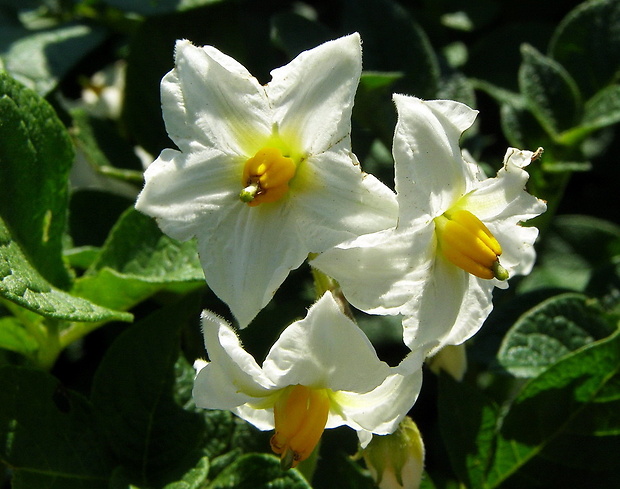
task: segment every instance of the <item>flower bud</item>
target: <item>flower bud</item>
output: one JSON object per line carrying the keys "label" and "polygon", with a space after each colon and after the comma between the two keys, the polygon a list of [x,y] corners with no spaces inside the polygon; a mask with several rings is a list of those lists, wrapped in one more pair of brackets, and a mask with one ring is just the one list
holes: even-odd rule
{"label": "flower bud", "polygon": [[448,345],[443,348],[433,356],[426,361],[427,366],[436,374],[443,370],[459,382],[462,380],[467,369],[467,359],[465,345],[461,344],[459,345]]}
{"label": "flower bud", "polygon": [[419,431],[414,421],[410,417],[405,417],[395,432],[389,435],[374,435],[368,446],[362,450],[362,455],[371,474],[380,489],[418,489],[421,483],[424,464],[424,445]]}

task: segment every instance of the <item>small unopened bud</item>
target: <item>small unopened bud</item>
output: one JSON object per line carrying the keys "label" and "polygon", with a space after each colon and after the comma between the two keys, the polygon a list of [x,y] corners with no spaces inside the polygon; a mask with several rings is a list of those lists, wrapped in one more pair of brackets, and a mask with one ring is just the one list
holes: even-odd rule
{"label": "small unopened bud", "polygon": [[410,417],[405,417],[395,432],[389,435],[374,435],[368,446],[362,450],[362,455],[373,478],[380,489],[418,489],[421,483],[424,464],[424,457],[425,453],[424,446],[420,433],[414,421]]}
{"label": "small unopened bud", "polygon": [[427,366],[436,374],[443,370],[456,380],[461,382],[467,369],[467,364],[466,349],[464,344],[458,345],[448,345],[443,348],[433,356],[426,361]]}

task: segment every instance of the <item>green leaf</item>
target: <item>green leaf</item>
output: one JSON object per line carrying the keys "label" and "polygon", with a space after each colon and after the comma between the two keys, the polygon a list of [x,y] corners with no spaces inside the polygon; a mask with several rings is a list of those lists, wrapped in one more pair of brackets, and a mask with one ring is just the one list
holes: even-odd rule
{"label": "green leaf", "polygon": [[130,208],[121,217],[111,232],[91,270],[100,270],[106,268],[111,268],[126,276],[157,283],[196,281],[204,281],[204,274],[198,258],[195,243],[191,241],[180,242],[166,236],[159,229],[154,219]]}
{"label": "green leaf", "polygon": [[13,474],[12,487],[16,489],[107,489],[112,465],[99,435],[95,432],[90,405],[85,399],[63,387],[57,379],[42,371],[10,366],[0,367],[0,389],[2,396],[0,407],[0,461],[7,465]]}
{"label": "green leaf", "polygon": [[66,224],[68,196],[68,176],[73,160],[73,151],[71,141],[65,128],[50,105],[31,90],[20,85],[5,73],[0,73],[0,187],[4,196],[0,201],[0,213],[15,238],[19,242],[37,270],[50,282],[65,289],[70,281],[62,260],[62,239]]}
{"label": "green leaf", "polygon": [[175,366],[175,375],[174,396],[176,403],[188,411],[199,413],[203,418],[205,425],[205,441],[201,448],[207,456],[212,459],[239,449],[246,451],[256,451],[261,448],[267,448],[269,444],[268,438],[264,440],[256,436],[259,431],[248,423],[233,415],[230,411],[202,409],[196,407],[192,396],[192,392],[196,370],[186,361],[184,356],[180,356]]}
{"label": "green leaf", "polygon": [[523,60],[519,73],[519,84],[521,92],[525,97],[528,106],[539,122],[550,135],[556,138],[558,134],[577,125],[582,117],[582,100],[577,86],[572,78],[559,63],[543,55],[531,46],[524,44],[521,49]]}
{"label": "green leaf", "polygon": [[[88,112],[82,109],[75,109],[70,112],[73,119],[72,135],[78,149],[95,174],[91,179],[98,177],[95,181],[100,187],[134,198],[143,182],[143,169],[140,160],[136,154],[134,146],[120,136],[116,122],[109,119],[104,119],[91,116]],[[122,181],[117,180],[123,176],[123,180],[135,183],[135,185],[130,185]],[[104,175],[116,175],[118,179],[104,178]],[[72,181],[73,186],[80,186],[75,181],[75,170]],[[89,187],[92,188],[94,182],[89,182]]]}
{"label": "green leaf", "polygon": [[551,41],[549,51],[552,57],[564,66],[573,77],[586,98],[589,98],[608,85],[618,80],[620,72],[620,3],[616,0],[592,0],[583,3],[570,12],[563,20],[557,28]]}
{"label": "green leaf", "polygon": [[299,472],[295,469],[283,472],[280,467],[280,461],[276,456],[265,454],[248,454],[240,457],[233,463],[223,470],[206,488],[211,489],[222,489],[234,487],[236,489],[266,489],[270,488],[303,489],[310,489],[310,486]]}
{"label": "green leaf", "polygon": [[594,273],[599,269],[607,266],[614,257],[620,254],[620,227],[607,221],[588,216],[570,215],[560,215],[555,218],[538,249],[537,265],[530,275],[522,279],[518,289],[520,293],[543,288],[558,288],[572,291],[583,292]]}
{"label": "green leaf", "polygon": [[[160,489],[204,489],[208,483],[210,468],[209,457],[203,456],[198,459],[195,465],[191,467],[176,481],[156,486]],[[149,486],[144,484],[135,484],[132,480],[132,475],[122,467],[118,467],[112,472],[108,489],[153,489],[153,486]]]}
{"label": "green leaf", "polygon": [[440,73],[438,60],[425,32],[413,20],[407,11],[400,5],[390,0],[345,0],[343,17],[345,21],[344,30],[348,32],[358,31],[364,42],[364,69],[380,72],[402,72],[405,76],[398,85],[397,92],[410,93],[423,98],[434,98],[437,94]]}
{"label": "green leaf", "polygon": [[481,392],[468,384],[456,381],[444,374],[440,376],[439,395],[439,422],[442,438],[445,442],[453,469],[462,481],[471,489],[484,487],[485,474],[493,456],[494,440],[498,414],[498,407]]}
{"label": "green leaf", "polygon": [[502,129],[504,134],[511,145],[518,148],[535,148],[542,147],[549,151],[550,141],[549,135],[543,129],[531,111],[520,100],[514,99],[507,103],[502,103],[500,112]]}
{"label": "green leaf", "polygon": [[396,119],[396,113],[392,100],[392,94],[395,90],[395,84],[403,77],[403,73],[383,73],[366,71],[362,73],[355,99],[355,103],[353,111],[353,120],[376,135],[386,145],[390,148]]}
{"label": "green leaf", "polygon": [[[492,488],[498,487],[507,479],[519,471],[530,461],[544,452],[561,437],[572,432],[573,428],[580,419],[586,419],[586,413],[592,414],[591,408],[599,412],[596,422],[604,422],[605,427],[613,426],[616,431],[620,426],[620,411],[617,407],[620,399],[620,331],[608,339],[590,344],[564,358],[530,381],[516,397],[504,419],[498,434],[495,456],[488,474],[487,487]],[[609,457],[605,446],[597,446],[594,457]],[[600,417],[600,411],[607,407],[605,418]],[[582,452],[577,445],[574,450],[580,457]],[[616,439],[614,454],[617,453],[618,444]],[[589,435],[596,436],[596,430]]]}
{"label": "green leaf", "polygon": [[93,246],[83,246],[74,248],[64,251],[64,257],[72,268],[76,268],[84,270],[88,269],[92,265],[99,255],[100,249]]}
{"label": "green leaf", "polygon": [[[494,25],[478,33],[480,37],[476,42],[468,43],[468,59],[465,67],[468,75],[477,79],[481,79],[498,87],[514,91],[518,90],[518,73],[520,62],[520,51],[522,44],[526,42],[540,50],[545,47],[551,34],[552,26],[539,16],[519,16],[508,22],[497,22],[497,16],[494,20]],[[479,5],[479,2],[463,2],[462,5]],[[494,2],[494,7],[499,9],[499,4]]]}
{"label": "green leaf", "polygon": [[566,355],[594,341],[603,339],[615,330],[605,319],[600,308],[583,294],[560,294],[543,302],[522,316],[507,333],[498,353],[498,363],[513,375],[520,377],[534,377]]}
{"label": "green leaf", "polygon": [[195,243],[191,241],[181,243],[168,237],[161,232],[153,219],[130,207],[121,217],[110,233],[98,257],[84,276],[75,281],[74,291],[77,295],[97,300],[109,307],[125,310],[140,302],[154,293],[169,286],[188,284],[190,289],[204,285],[204,274],[198,258]]}
{"label": "green leaf", "polygon": [[17,80],[43,96],[47,95],[83,57],[100,44],[105,38],[105,30],[96,26],[71,23],[52,28],[33,31],[19,25],[4,25],[0,31],[0,60],[9,74]]}
{"label": "green leaf", "polygon": [[91,397],[98,426],[111,451],[130,476],[133,483],[149,485],[162,484],[178,481],[180,476],[198,463],[200,450],[205,441],[205,425],[201,415],[183,409],[175,402],[173,391],[175,376],[174,366],[179,355],[180,325],[188,321],[198,327],[199,308],[193,302],[184,301],[160,310],[137,323],[121,335],[107,351],[94,377]]}
{"label": "green leaf", "polygon": [[17,244],[12,239],[2,221],[0,219],[0,296],[16,304],[45,317],[80,322],[94,322],[114,320],[130,321],[133,315],[108,309],[82,298],[67,293],[52,286],[30,265]]}
{"label": "green leaf", "polygon": [[15,317],[8,316],[0,318],[0,348],[2,348],[26,355],[33,354],[38,348],[38,343],[34,337],[28,333],[26,329],[22,325]]}
{"label": "green leaf", "polygon": [[442,99],[455,100],[466,104],[472,107],[476,107],[476,99],[472,82],[465,76],[461,73],[456,71],[442,76],[440,87],[438,91],[437,98]]}
{"label": "green leaf", "polygon": [[620,122],[620,85],[612,85],[601,90],[586,103],[584,115],[581,125],[594,130]]}
{"label": "green leaf", "polygon": [[198,462],[195,467],[193,467],[182,476],[181,480],[165,485],[163,489],[201,489],[206,486],[210,467],[208,457],[202,457]]}

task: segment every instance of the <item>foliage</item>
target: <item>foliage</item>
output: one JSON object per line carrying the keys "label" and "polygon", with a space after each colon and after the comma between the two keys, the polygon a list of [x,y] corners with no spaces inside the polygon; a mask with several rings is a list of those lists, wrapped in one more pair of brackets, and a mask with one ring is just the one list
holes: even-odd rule
{"label": "foliage", "polygon": [[[423,391],[411,414],[419,426],[427,448],[425,488],[615,487],[620,473],[616,459],[620,449],[620,213],[614,197],[620,173],[613,157],[620,149],[620,3],[614,0],[542,2],[349,0],[296,2],[236,0],[44,0],[0,4],[0,310],[0,486],[13,488],[212,489],[223,487],[374,487],[364,463],[346,458],[357,450],[351,430],[337,429],[325,436],[316,469],[281,472],[277,458],[269,453],[269,437],[224,411],[200,411],[192,403],[193,360],[205,356],[198,318],[204,307],[228,316],[228,309],[207,288],[193,241],[180,243],[162,234],[154,221],[132,209],[143,180],[140,154],[149,162],[170,144],[161,117],[158,82],[172,68],[174,39],[188,38],[196,45],[210,44],[234,57],[266,84],[271,70],[318,43],[357,30],[362,36],[364,70],[353,113],[353,146],[363,167],[391,186],[394,168],[389,153],[395,120],[391,93],[460,100],[478,109],[481,115],[462,143],[487,170],[497,170],[507,145],[533,150],[544,147],[542,159],[530,166],[529,192],[548,201],[549,210],[534,223],[541,231],[534,271],[495,296],[495,308],[479,335],[467,343],[469,369],[462,383],[426,370]],[[239,332],[246,348],[260,360],[284,326],[303,315],[313,298],[311,273],[303,267],[292,274],[249,328]],[[405,352],[394,318],[359,314],[358,321],[386,362],[396,364]],[[101,95],[108,87],[90,76],[121,61],[125,67],[124,84],[117,87],[121,116],[102,117],[86,102],[82,90]]]}

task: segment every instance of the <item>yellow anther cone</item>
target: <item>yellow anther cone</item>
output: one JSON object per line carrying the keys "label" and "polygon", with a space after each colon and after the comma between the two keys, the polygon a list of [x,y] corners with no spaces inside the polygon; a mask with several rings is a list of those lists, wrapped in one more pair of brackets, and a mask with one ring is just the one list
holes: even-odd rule
{"label": "yellow anther cone", "polygon": [[256,206],[262,203],[269,203],[279,201],[289,190],[288,182],[295,176],[296,166],[292,158],[284,156],[278,148],[267,147],[258,151],[255,156],[247,160],[244,167],[242,178],[242,184],[243,188],[239,196],[241,200],[251,206]]}
{"label": "yellow anther cone", "polygon": [[308,458],[320,440],[328,418],[329,410],[329,398],[325,389],[314,389],[300,385],[296,385],[289,388],[283,393],[274,406],[275,432],[271,439],[271,445],[273,452],[281,456],[281,462],[283,469],[295,467],[299,462]]}
{"label": "yellow anther cone", "polygon": [[499,263],[499,256],[503,253],[500,244],[486,226],[473,214],[466,210],[461,209],[453,212],[448,212],[435,219],[439,248],[444,257],[449,261],[460,268],[480,278],[505,280],[509,277],[507,272]]}

